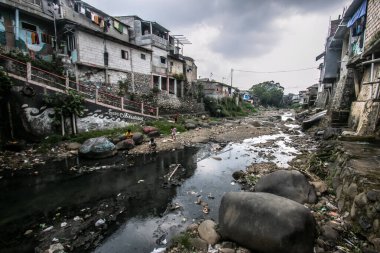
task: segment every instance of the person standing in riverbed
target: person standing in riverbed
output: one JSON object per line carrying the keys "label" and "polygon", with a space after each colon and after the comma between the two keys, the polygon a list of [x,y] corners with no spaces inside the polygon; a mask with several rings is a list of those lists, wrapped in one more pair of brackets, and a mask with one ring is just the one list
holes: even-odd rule
{"label": "person standing in riverbed", "polygon": [[171,132],[172,140],[176,140],[176,134],[177,130],[174,125],[171,129]]}

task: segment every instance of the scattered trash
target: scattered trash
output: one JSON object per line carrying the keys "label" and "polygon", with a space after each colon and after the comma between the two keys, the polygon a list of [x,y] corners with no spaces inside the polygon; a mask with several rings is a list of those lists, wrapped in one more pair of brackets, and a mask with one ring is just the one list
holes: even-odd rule
{"label": "scattered trash", "polygon": [[61,226],[62,228],[67,226],[67,222],[63,222],[62,224],[61,222]]}
{"label": "scattered trash", "polygon": [[76,216],[72,219],[75,221],[79,221],[83,220],[80,216]]}
{"label": "scattered trash", "polygon": [[156,249],[155,247],[154,250],[150,253],[164,253],[166,250],[166,248],[158,248]]}
{"label": "scattered trash", "polygon": [[220,161],[223,159],[219,157],[211,157],[214,159]]}
{"label": "scattered trash", "polygon": [[144,180],[138,180],[137,184],[138,183],[139,184],[144,182]]}
{"label": "scattered trash", "polygon": [[41,232],[47,232],[53,229],[55,227],[52,226],[50,226],[48,227]]}
{"label": "scattered trash", "polygon": [[59,239],[54,237],[52,240],[52,242],[59,242]]}
{"label": "scattered trash", "polygon": [[26,236],[34,232],[32,231],[34,230],[28,230],[23,234]]}
{"label": "scattered trash", "polygon": [[117,197],[121,196],[121,193],[120,193],[116,195],[118,196]]}
{"label": "scattered trash", "polygon": [[95,225],[96,227],[101,226],[105,224],[105,220],[103,219],[98,219],[100,220],[96,221]]}
{"label": "scattered trash", "polygon": [[207,206],[205,206],[202,211],[204,212],[202,213],[208,214],[209,212],[209,207]]}
{"label": "scattered trash", "polygon": [[235,182],[231,182],[231,185],[235,185]]}

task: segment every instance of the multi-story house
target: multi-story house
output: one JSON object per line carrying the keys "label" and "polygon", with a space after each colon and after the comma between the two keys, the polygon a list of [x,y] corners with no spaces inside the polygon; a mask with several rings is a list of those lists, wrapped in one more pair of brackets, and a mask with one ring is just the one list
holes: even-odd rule
{"label": "multi-story house", "polygon": [[131,33],[130,40],[135,44],[146,48],[152,51],[152,85],[158,89],[177,96],[183,96],[185,81],[191,82],[196,79],[197,69],[193,59],[186,57],[181,54],[181,43],[175,37],[170,35],[170,31],[156,22],[144,20],[137,16],[122,16],[116,18],[131,27]]}
{"label": "multi-story house", "polygon": [[49,6],[47,1],[39,0],[27,0],[23,1],[17,0],[0,0],[0,44],[8,49],[11,49],[16,47],[23,51],[28,53],[32,57],[38,57],[47,61],[51,61],[53,57],[53,52],[56,47],[56,34],[54,28],[54,19],[52,14],[54,9],[53,5]]}
{"label": "multi-story house", "polygon": [[219,99],[226,97],[232,97],[234,93],[237,89],[232,87],[229,85],[213,80],[209,80],[208,78],[203,78],[205,79],[199,79],[197,80],[198,84],[202,85],[203,89],[203,92],[206,97],[210,97],[214,98]]}
{"label": "multi-story house", "polygon": [[[336,88],[330,104],[330,110],[331,120],[337,124],[349,123],[349,126],[354,129],[355,134],[364,135],[370,135],[378,130],[378,123],[380,107],[379,100],[379,85],[380,61],[379,57],[380,49],[380,18],[378,14],[380,11],[380,2],[376,0],[353,0],[343,14],[338,26],[328,39],[324,56],[324,64],[320,76],[324,76],[325,66],[329,65],[338,66],[336,75]],[[327,57],[332,50],[337,53],[332,57]],[[323,78],[321,84],[325,84]]]}

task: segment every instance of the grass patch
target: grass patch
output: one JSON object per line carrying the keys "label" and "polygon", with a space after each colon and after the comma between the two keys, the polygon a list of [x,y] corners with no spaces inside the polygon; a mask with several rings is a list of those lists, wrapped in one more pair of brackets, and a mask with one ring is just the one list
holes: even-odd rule
{"label": "grass patch", "polygon": [[176,244],[181,246],[185,248],[186,249],[190,250],[191,248],[191,244],[190,240],[191,236],[189,233],[185,232],[186,233],[182,233],[174,237],[173,238],[172,240],[173,244]]}
{"label": "grass patch", "polygon": [[181,132],[181,133],[186,131],[186,129],[184,125],[181,120],[177,121],[180,123],[173,123],[169,122],[166,120],[156,120],[154,121],[147,121],[145,125],[150,126],[157,127],[155,128],[159,129],[160,133],[167,135],[171,133],[171,130],[173,126],[177,129],[177,132]]}
{"label": "grass patch", "polygon": [[78,133],[77,135],[71,135],[63,136],[55,134],[47,137],[43,140],[41,141],[38,149],[40,152],[44,152],[55,145],[63,141],[75,142],[82,143],[88,139],[93,138],[104,136],[108,137],[109,138],[113,138],[125,133],[127,129],[131,129],[132,132],[141,132],[141,126],[137,125],[130,125],[124,128],[109,129],[103,130],[97,130],[85,132]]}

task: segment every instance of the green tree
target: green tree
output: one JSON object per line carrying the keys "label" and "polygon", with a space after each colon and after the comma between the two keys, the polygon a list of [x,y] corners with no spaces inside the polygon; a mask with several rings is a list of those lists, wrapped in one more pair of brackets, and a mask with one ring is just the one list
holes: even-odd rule
{"label": "green tree", "polygon": [[284,89],[280,84],[273,81],[267,81],[257,84],[253,85],[250,89],[251,96],[252,95],[257,97],[260,99],[260,103],[265,106],[274,106],[278,107],[281,106],[283,95],[283,91]]}
{"label": "green tree", "polygon": [[49,107],[54,109],[55,114],[54,115],[54,119],[53,123],[57,126],[61,125],[62,129],[62,135],[65,135],[65,119],[70,118],[73,131],[75,135],[77,132],[76,121],[76,117],[82,115],[84,110],[84,100],[83,96],[74,90],[67,90],[67,94],[63,95],[57,93],[46,96],[44,99],[45,104]]}

